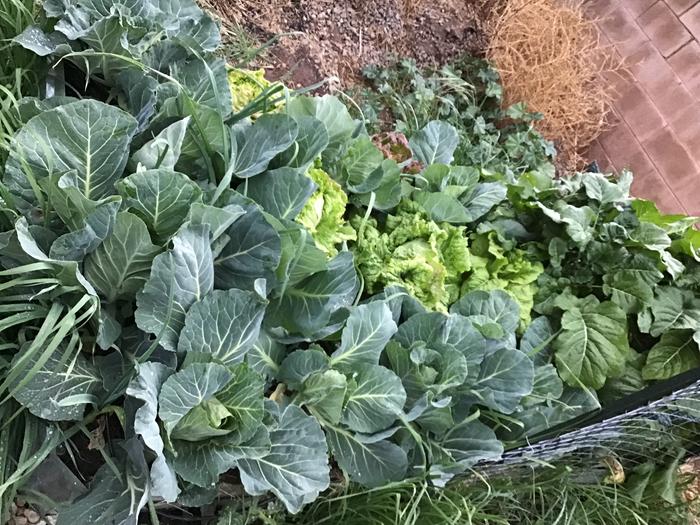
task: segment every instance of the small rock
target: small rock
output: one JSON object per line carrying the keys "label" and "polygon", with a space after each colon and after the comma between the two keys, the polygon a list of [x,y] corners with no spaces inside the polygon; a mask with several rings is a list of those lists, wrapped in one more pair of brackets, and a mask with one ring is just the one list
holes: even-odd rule
{"label": "small rock", "polygon": [[46,519],[46,521],[47,525],[56,525],[57,517],[56,515],[47,515],[45,519]]}
{"label": "small rock", "polygon": [[24,507],[26,503],[26,501],[20,498],[18,498],[17,497],[16,502],[17,507]]}
{"label": "small rock", "polygon": [[32,509],[29,509],[24,512],[25,516],[29,522],[33,524],[37,524],[40,520],[41,519],[41,515],[37,512]]}
{"label": "small rock", "polygon": [[24,516],[15,516],[13,522],[14,520],[14,525],[27,525],[28,523],[28,521],[26,517]]}

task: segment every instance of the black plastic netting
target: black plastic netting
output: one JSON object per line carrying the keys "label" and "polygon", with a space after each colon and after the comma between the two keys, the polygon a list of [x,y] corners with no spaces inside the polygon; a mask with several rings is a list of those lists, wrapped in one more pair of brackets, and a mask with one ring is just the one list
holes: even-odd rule
{"label": "black plastic netting", "polygon": [[636,463],[658,458],[670,449],[684,449],[690,453],[700,447],[700,379],[674,392],[639,406],[639,399],[649,398],[654,395],[654,388],[633,395],[626,404],[637,403],[637,407],[610,417],[605,417],[605,410],[596,417],[597,421],[543,440],[531,443],[506,452],[500,461],[480,464],[478,471],[487,475],[512,474],[521,469],[529,471],[538,466],[547,466],[553,464],[589,469],[600,464],[604,458],[614,457],[623,463]]}

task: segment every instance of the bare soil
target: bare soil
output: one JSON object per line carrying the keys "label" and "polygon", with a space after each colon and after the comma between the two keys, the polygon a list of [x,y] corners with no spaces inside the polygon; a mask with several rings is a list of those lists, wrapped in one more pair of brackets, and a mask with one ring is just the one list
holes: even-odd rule
{"label": "bare soil", "polygon": [[438,66],[463,53],[482,56],[487,45],[486,24],[494,0],[204,0],[203,3],[221,17],[224,26],[234,35],[243,27],[261,43],[281,34],[276,45],[271,47],[263,60],[271,79],[280,79],[295,87],[308,86],[330,78],[330,86],[346,87],[357,82],[360,77],[362,67],[371,64],[387,64],[400,58],[414,58],[419,65]]}

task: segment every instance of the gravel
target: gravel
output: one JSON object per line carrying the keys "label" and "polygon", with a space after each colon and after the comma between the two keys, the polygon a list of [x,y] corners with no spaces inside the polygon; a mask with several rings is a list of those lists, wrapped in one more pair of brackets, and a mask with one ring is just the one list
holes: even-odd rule
{"label": "gravel", "polygon": [[11,506],[12,515],[7,525],[56,525],[56,514],[51,512],[42,515],[34,509],[29,506],[24,500],[18,499]]}

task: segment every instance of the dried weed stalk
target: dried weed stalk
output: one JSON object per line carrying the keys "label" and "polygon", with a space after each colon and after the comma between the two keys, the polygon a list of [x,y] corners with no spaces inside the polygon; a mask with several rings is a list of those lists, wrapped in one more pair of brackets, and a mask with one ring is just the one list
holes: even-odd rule
{"label": "dried weed stalk", "polygon": [[504,0],[494,14],[490,27],[490,44],[486,55],[501,73],[506,104],[525,101],[530,110],[539,112],[545,117],[538,124],[539,130],[557,145],[560,153],[560,167],[566,170],[581,169],[586,148],[605,130],[613,96],[604,76],[619,70],[621,66],[615,59],[610,49],[602,45],[595,22],[587,18],[579,2],[556,0]]}

